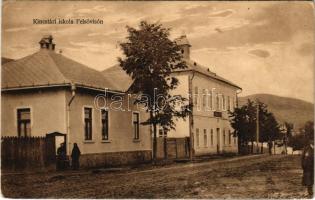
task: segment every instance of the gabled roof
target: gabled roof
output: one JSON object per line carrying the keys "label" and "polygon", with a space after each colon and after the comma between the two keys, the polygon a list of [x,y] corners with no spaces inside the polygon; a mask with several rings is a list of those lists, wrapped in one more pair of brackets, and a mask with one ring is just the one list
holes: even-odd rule
{"label": "gabled roof", "polygon": [[102,71],[102,73],[105,77],[107,79],[110,81],[115,82],[119,82],[119,87],[120,91],[128,91],[128,90],[133,82],[132,78],[117,64],[109,68]]}
{"label": "gabled roof", "polygon": [[106,79],[100,72],[77,62],[66,57],[61,54],[58,54],[51,50],[45,49],[41,49],[41,50],[33,54],[17,60],[6,63],[2,67],[2,79],[1,86],[3,90],[10,89],[18,89],[32,87],[42,87],[58,85],[68,85],[72,83],[76,84],[79,87],[87,87],[93,89],[103,89],[107,88],[111,91],[117,91],[121,92],[117,83]]}
{"label": "gabled roof", "polygon": [[[120,85],[119,89],[122,91],[127,91],[131,85],[133,81],[131,77],[117,64],[109,68],[102,71],[103,75],[109,80],[114,82],[119,80]],[[174,71],[175,72],[183,72],[188,71],[186,72],[193,71],[198,72],[209,77],[214,79],[225,83],[226,84],[230,85],[239,89],[241,89],[240,87],[224,78],[212,72],[205,67],[200,65],[195,62],[191,60],[185,60],[187,67],[188,68]]]}

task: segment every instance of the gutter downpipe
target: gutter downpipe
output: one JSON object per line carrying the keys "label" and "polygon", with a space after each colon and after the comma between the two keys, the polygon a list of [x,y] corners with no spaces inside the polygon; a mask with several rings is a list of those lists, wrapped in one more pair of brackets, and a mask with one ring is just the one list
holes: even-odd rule
{"label": "gutter downpipe", "polygon": [[195,73],[193,70],[192,74],[193,75],[189,77],[189,104],[191,107],[191,111],[189,115],[189,129],[190,143],[190,147],[189,152],[190,160],[192,161],[194,157],[194,146],[193,129],[193,123],[194,125],[193,118],[193,101],[192,94],[193,96],[192,86],[192,82],[195,75]]}
{"label": "gutter downpipe", "polygon": [[70,135],[70,106],[74,99],[76,94],[76,87],[74,83],[71,83],[71,98],[67,104],[67,134],[66,134],[68,146],[67,144],[67,155],[70,155],[70,143],[69,139]]}

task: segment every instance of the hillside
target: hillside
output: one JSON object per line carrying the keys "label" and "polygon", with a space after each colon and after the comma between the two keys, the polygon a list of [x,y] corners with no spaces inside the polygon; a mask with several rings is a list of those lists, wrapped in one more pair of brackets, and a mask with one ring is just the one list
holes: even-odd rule
{"label": "hillside", "polygon": [[314,104],[301,100],[287,97],[283,97],[274,95],[266,94],[255,94],[239,98],[239,105],[242,105],[246,103],[248,98],[252,100],[258,99],[262,102],[268,105],[268,110],[272,112],[275,116],[280,125],[286,121],[294,124],[294,129],[297,130],[304,126],[305,122],[310,120],[314,122]]}

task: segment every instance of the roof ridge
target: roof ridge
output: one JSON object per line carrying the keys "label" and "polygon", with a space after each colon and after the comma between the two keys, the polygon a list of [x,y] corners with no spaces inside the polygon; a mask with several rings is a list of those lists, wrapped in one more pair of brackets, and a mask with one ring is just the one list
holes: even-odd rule
{"label": "roof ridge", "polygon": [[[57,53],[53,51],[51,52],[47,52],[47,56],[48,54],[51,61],[52,59],[52,61],[56,67],[59,73],[61,74],[65,81],[71,83],[72,81],[67,78],[60,69],[58,65],[55,61],[51,56],[52,53],[56,54]],[[39,50],[42,51],[48,51],[46,50]]]}

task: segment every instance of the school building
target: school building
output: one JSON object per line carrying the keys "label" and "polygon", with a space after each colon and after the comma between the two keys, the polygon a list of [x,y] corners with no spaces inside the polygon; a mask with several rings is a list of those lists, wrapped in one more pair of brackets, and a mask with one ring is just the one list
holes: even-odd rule
{"label": "school building", "polygon": [[[141,122],[147,120],[147,114],[135,105],[127,98],[128,90],[116,81],[108,80],[98,71],[70,59],[55,51],[55,46],[52,36],[44,36],[39,43],[39,51],[26,57],[5,63],[2,67],[2,73],[1,92],[2,96],[1,105],[2,116],[1,121],[1,136],[42,136],[55,132],[65,134],[65,138],[58,142],[66,142],[67,154],[70,155],[74,143],[78,144],[82,154],[80,159],[83,166],[116,165],[138,163],[150,161],[152,152],[150,130],[149,126],[142,126]],[[113,109],[109,106],[114,100],[113,96],[123,99],[118,105],[114,105]],[[96,101],[96,97],[101,97]],[[57,149],[59,144],[55,144]]]}

